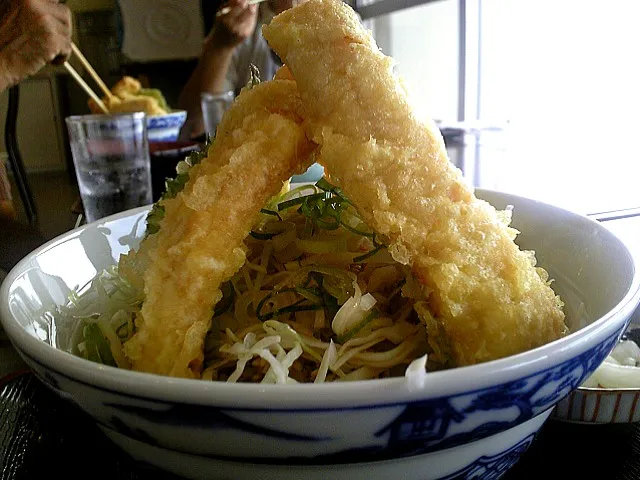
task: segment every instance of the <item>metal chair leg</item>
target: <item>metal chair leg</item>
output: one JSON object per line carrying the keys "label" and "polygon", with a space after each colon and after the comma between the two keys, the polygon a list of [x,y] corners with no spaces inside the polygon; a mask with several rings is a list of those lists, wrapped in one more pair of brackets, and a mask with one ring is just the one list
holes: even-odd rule
{"label": "metal chair leg", "polygon": [[17,139],[17,122],[19,102],[19,86],[14,86],[9,91],[8,107],[5,125],[5,142],[8,158],[8,162],[13,173],[21,201],[22,201],[29,224],[35,227],[38,222],[36,205],[35,200],[30,187],[22,159],[19,151]]}

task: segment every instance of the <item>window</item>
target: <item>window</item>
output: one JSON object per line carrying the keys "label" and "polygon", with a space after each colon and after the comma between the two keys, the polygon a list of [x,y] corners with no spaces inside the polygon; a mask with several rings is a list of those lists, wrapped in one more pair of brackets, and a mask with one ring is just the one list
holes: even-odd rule
{"label": "window", "polygon": [[419,112],[432,118],[447,121],[456,120],[458,116],[459,88],[459,21],[457,0],[442,0],[427,2],[417,0],[371,1],[365,2],[357,2],[357,9],[364,21],[366,27],[370,29],[384,54],[393,57],[396,61],[396,70],[404,79],[410,93]]}
{"label": "window", "polygon": [[635,193],[640,179],[640,152],[634,150],[635,138],[640,127],[640,64],[637,53],[640,43],[640,30],[636,27],[640,14],[640,3],[623,0],[613,0],[606,2],[587,2],[576,0],[481,0],[478,18],[480,51],[478,117],[485,122],[509,122],[509,163],[502,166],[512,172],[504,176],[511,179],[512,185],[497,183],[498,188],[515,190],[519,193],[587,212],[600,211],[640,205],[640,194]]}
{"label": "window", "polygon": [[640,62],[637,51],[640,46],[640,30],[636,27],[640,12],[640,3],[627,0],[611,0],[607,2],[586,2],[578,0],[357,0],[354,4],[384,53],[397,59],[397,70],[406,80],[419,112],[446,123],[457,120],[505,128],[500,132],[483,132],[464,152],[465,159],[455,162],[476,186],[516,193],[587,213],[640,206],[640,150],[636,149],[634,140],[640,127]]}

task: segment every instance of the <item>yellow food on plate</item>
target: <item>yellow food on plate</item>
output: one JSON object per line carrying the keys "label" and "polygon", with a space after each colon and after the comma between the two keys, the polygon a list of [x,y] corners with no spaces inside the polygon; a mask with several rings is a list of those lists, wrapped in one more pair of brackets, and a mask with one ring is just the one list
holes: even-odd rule
{"label": "yellow food on plate", "polygon": [[567,332],[561,302],[549,285],[546,273],[535,267],[533,254],[520,250],[514,242],[515,234],[491,205],[478,199],[448,158],[441,135],[433,122],[425,123],[416,117],[400,81],[393,73],[393,61],[378,49],[372,36],[362,26],[353,10],[338,0],[312,0],[283,13],[263,28],[264,36],[287,66],[297,83],[304,106],[308,137],[321,146],[318,161],[324,166],[330,177],[354,203],[367,224],[391,243],[389,249],[395,259],[410,266],[423,285],[425,303],[418,311],[427,323],[429,342],[442,361],[454,365],[468,365],[503,357],[537,347],[560,337]]}
{"label": "yellow food on plate", "polygon": [[[139,81],[129,76],[125,76],[112,87],[111,91],[113,95],[109,97],[106,96],[101,99],[110,113],[126,113],[143,112],[150,116],[155,115],[164,115],[169,113],[169,109],[161,93],[155,89],[143,89]],[[88,106],[92,112],[98,114],[103,112],[93,99],[88,99]]]}

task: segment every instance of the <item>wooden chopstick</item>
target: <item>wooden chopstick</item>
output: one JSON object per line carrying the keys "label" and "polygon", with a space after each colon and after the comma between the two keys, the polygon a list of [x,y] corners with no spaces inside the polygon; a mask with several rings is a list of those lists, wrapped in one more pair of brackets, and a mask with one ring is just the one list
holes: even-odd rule
{"label": "wooden chopstick", "polygon": [[[231,7],[226,6],[221,9],[217,11],[216,16],[217,17],[228,14],[231,10]],[[258,4],[263,2],[267,0],[249,0],[248,3],[249,5]]]}
{"label": "wooden chopstick", "polygon": [[69,63],[65,61],[64,66],[66,69],[83,89],[96,103],[99,107],[105,114],[109,113],[108,109],[103,102],[89,86],[83,79],[79,74]]}
{"label": "wooden chopstick", "polygon": [[111,99],[114,95],[112,93],[96,72],[88,61],[84,56],[77,46],[72,41],[72,51],[78,58],[83,67],[87,70],[93,79],[103,92],[107,98]]}

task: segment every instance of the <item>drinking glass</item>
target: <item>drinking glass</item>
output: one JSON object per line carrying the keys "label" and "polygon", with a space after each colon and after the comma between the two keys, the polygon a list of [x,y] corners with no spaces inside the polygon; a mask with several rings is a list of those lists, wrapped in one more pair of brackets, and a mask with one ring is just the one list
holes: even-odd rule
{"label": "drinking glass", "polygon": [[66,118],[72,154],[82,203],[87,221],[91,222],[112,214],[152,203],[152,195],[149,150],[148,146],[146,117],[143,112],[126,114],[112,115],[87,115],[73,116]]}
{"label": "drinking glass", "polygon": [[205,129],[205,131],[212,139],[215,135],[217,127],[224,113],[230,106],[234,99],[234,91],[228,91],[220,93],[201,93],[201,105]]}

